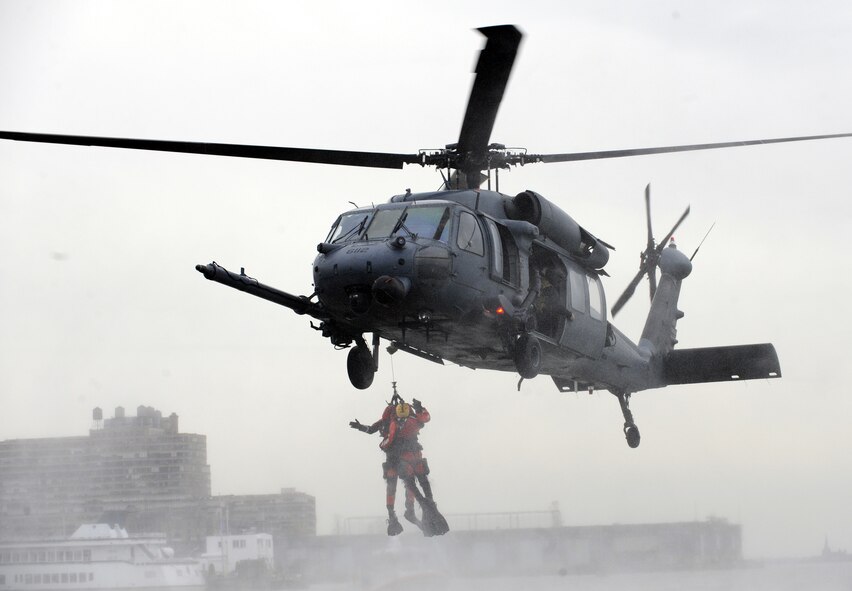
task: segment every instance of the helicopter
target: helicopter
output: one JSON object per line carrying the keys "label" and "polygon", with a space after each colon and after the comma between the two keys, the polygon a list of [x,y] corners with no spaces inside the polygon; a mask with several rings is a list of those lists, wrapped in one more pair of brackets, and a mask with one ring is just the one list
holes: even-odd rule
{"label": "helicopter", "polygon": [[[561,154],[537,154],[491,142],[491,134],[522,38],[521,32],[511,24],[477,29],[487,39],[476,64],[474,80],[457,142],[438,149],[425,149],[411,154],[83,136],[0,131],[0,139],[149,150],[402,170],[405,165],[433,166],[441,172],[444,186],[439,191],[399,193],[383,204],[355,208],[340,215],[319,245],[313,265],[313,292],[308,296],[290,294],[213,262],[195,266],[205,278],[281,305],[312,319],[311,325],[337,349],[348,349],[346,368],[353,387],[363,390],[371,386],[378,367],[381,338],[388,342],[387,352],[402,351],[441,364],[447,361],[464,367],[514,372],[523,380],[547,374],[561,392],[607,390],[617,398],[624,418],[623,433],[631,449],[640,445],[640,433],[629,406],[632,393],[672,385],[782,377],[775,347],[769,343],[682,349],[677,347],[676,326],[683,313],[677,308],[681,285],[692,270],[692,259],[677,248],[671,237],[689,213],[688,208],[661,241],[654,240],[650,215],[650,188],[645,193],[648,236],[638,272],[609,311],[601,282],[613,246],[586,229],[553,202],[531,189],[510,196],[499,192],[499,171],[529,164],[579,161],[852,136],[839,134]],[[610,322],[647,275],[652,303],[641,337],[635,344]]]}

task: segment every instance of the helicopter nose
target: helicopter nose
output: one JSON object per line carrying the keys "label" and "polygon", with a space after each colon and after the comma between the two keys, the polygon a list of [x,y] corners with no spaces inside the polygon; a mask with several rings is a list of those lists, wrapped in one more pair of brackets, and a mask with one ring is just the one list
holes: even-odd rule
{"label": "helicopter nose", "polygon": [[348,296],[349,306],[354,313],[359,315],[367,313],[369,309],[371,301],[370,293],[366,290],[362,288],[351,291]]}
{"label": "helicopter nose", "polygon": [[373,298],[380,304],[386,307],[391,307],[396,305],[403,301],[409,292],[411,285],[410,280],[406,277],[396,277],[387,275],[383,275],[376,279],[372,286]]}

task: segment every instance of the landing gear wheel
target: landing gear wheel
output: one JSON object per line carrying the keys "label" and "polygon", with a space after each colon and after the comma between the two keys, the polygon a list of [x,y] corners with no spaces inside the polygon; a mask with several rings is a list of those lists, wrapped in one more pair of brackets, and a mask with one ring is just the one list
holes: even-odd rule
{"label": "landing gear wheel", "polygon": [[534,336],[525,333],[520,336],[515,344],[513,355],[515,364],[518,372],[524,379],[531,379],[537,376],[541,370],[542,358],[541,346],[539,340]]}
{"label": "landing gear wheel", "polygon": [[614,392],[618,400],[625,420],[623,430],[628,444],[630,448],[635,448],[639,446],[640,440],[640,433],[634,421],[632,413],[629,407],[629,400],[632,393]]}
{"label": "landing gear wheel", "polygon": [[375,366],[372,354],[366,346],[358,345],[350,350],[347,359],[347,370],[350,381],[355,388],[362,390],[369,388],[373,381],[375,372]]}
{"label": "landing gear wheel", "polygon": [[630,448],[635,448],[639,446],[640,442],[640,433],[637,426],[635,425],[629,425],[625,427],[624,431],[627,442]]}

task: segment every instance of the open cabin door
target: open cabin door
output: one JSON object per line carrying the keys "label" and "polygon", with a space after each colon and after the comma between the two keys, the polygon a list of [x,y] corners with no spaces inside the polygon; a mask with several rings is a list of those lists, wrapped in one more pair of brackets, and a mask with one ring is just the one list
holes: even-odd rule
{"label": "open cabin door", "polygon": [[568,260],[567,287],[568,294],[566,306],[571,314],[559,341],[561,345],[582,355],[592,358],[600,358],[606,336],[606,309],[600,279],[596,274],[589,274],[578,265]]}

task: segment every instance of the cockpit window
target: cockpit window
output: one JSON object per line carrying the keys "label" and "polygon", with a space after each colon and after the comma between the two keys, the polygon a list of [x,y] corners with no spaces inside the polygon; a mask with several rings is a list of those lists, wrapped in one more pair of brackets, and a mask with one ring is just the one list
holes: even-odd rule
{"label": "cockpit window", "polygon": [[356,239],[365,225],[368,218],[368,214],[363,212],[353,212],[355,213],[343,214],[332,228],[326,240],[327,243],[336,243]]}
{"label": "cockpit window", "polygon": [[396,227],[397,222],[404,211],[403,209],[394,208],[394,209],[377,210],[365,235],[365,239],[370,240],[388,238]]}
{"label": "cockpit window", "polygon": [[466,211],[462,211],[459,217],[459,223],[457,243],[460,248],[478,255],[484,256],[484,243],[481,229],[474,215]]}
{"label": "cockpit window", "polygon": [[449,208],[442,206],[421,206],[416,207],[385,209],[377,210],[365,234],[365,239],[370,240],[384,239],[396,234],[412,236],[447,242],[450,213]]}
{"label": "cockpit window", "polygon": [[415,208],[409,208],[406,212],[406,218],[403,225],[412,233],[420,237],[446,242],[448,236],[450,213],[448,207],[419,207]]}

